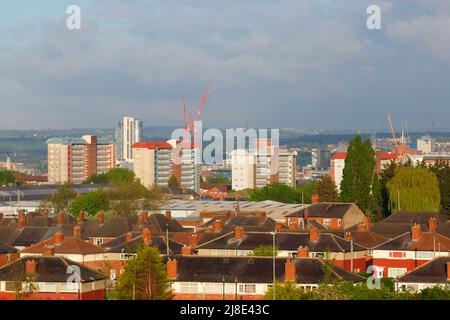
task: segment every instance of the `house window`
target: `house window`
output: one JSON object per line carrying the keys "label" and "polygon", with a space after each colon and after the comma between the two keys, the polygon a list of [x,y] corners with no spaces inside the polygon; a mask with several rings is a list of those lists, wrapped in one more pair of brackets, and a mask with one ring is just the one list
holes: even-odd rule
{"label": "house window", "polygon": [[433,259],[433,252],[429,252],[419,251],[416,254],[416,259],[422,259],[426,260]]}
{"label": "house window", "polygon": [[389,257],[391,258],[395,258],[399,259],[404,258],[406,257],[406,253],[404,252],[399,251],[397,252],[389,252]]}
{"label": "house window", "polygon": [[203,288],[204,289],[204,293],[209,294],[218,294],[222,293],[225,288],[223,283],[206,283]]}
{"label": "house window", "polygon": [[327,218],[323,220],[324,224],[324,226],[328,227],[329,226],[331,225],[331,219]]}
{"label": "house window", "polygon": [[110,278],[111,280],[115,280],[116,278],[116,270],[112,269],[110,271]]}
{"label": "house window", "polygon": [[5,291],[22,291],[22,284],[21,282],[13,281],[8,281],[6,282],[5,283]]}
{"label": "house window", "polygon": [[128,260],[133,258],[137,256],[137,254],[129,253],[121,253],[120,256],[120,260]]}
{"label": "house window", "polygon": [[407,269],[405,268],[388,268],[388,277],[392,278],[396,278],[406,273],[407,271]]}
{"label": "house window", "polygon": [[256,293],[256,284],[240,284],[239,287],[239,292],[242,293],[248,294],[252,294]]}
{"label": "house window", "polygon": [[341,226],[342,224],[342,220],[340,219],[338,219],[338,226]]}
{"label": "house window", "polygon": [[[40,282],[38,285],[38,291],[41,292],[56,292],[56,283],[52,283]],[[71,282],[70,284],[72,284]]]}
{"label": "house window", "polygon": [[181,284],[180,282],[180,293],[196,293],[198,292],[198,288],[197,283],[186,282],[182,282]]}
{"label": "house window", "polygon": [[103,238],[95,238],[94,244],[98,246],[101,246],[103,243]]}
{"label": "house window", "polygon": [[63,292],[77,292],[78,290],[78,283],[61,283],[61,287],[60,291]]}

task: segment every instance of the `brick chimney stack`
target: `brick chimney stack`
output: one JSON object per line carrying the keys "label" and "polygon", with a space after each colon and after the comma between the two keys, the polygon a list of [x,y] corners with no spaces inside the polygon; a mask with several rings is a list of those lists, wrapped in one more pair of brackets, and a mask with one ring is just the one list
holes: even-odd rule
{"label": "brick chimney stack", "polygon": [[313,242],[317,242],[319,238],[319,230],[317,228],[313,227],[311,227],[309,231],[310,231],[310,241]]}
{"label": "brick chimney stack", "polygon": [[27,260],[26,263],[26,274],[27,276],[31,276],[36,275],[37,271],[37,261],[35,260]]}
{"label": "brick chimney stack", "polygon": [[184,256],[188,256],[192,255],[192,250],[191,246],[183,246],[182,251],[182,255]]}
{"label": "brick chimney stack", "polygon": [[349,241],[353,240],[353,236],[351,232],[345,232],[344,239],[345,237],[345,240]]}
{"label": "brick chimney stack", "polygon": [[3,218],[4,214],[2,213],[0,213],[0,222]]}
{"label": "brick chimney stack", "polygon": [[292,259],[288,258],[285,264],[285,281],[296,281],[296,265],[294,261]]}
{"label": "brick chimney stack", "polygon": [[172,280],[177,278],[178,272],[178,265],[177,260],[168,258],[170,259],[167,262],[167,277]]}
{"label": "brick chimney stack", "polygon": [[282,223],[278,222],[276,222],[275,227],[276,232],[280,232],[282,228]]}
{"label": "brick chimney stack", "polygon": [[365,216],[363,222],[363,230],[369,230],[371,223],[371,218],[369,216]]}
{"label": "brick chimney stack", "polygon": [[191,236],[190,240],[190,244],[191,248],[196,248],[198,245],[198,238],[196,233],[193,233]]}
{"label": "brick chimney stack", "polygon": [[172,218],[171,214],[171,210],[166,210],[165,215],[167,220],[171,220]]}
{"label": "brick chimney stack", "polygon": [[84,211],[80,211],[79,214],[78,218],[78,222],[81,223],[85,221],[86,220],[85,213]]}
{"label": "brick chimney stack", "polygon": [[56,216],[56,224],[60,226],[62,226],[64,223],[64,213],[60,212],[58,212]]}
{"label": "brick chimney stack", "polygon": [[140,214],[143,216],[144,222],[147,222],[148,218],[149,214],[148,216],[148,211],[144,211]]}
{"label": "brick chimney stack", "polygon": [[128,242],[132,241],[133,237],[132,238],[132,233],[130,232],[129,231],[126,235],[126,242]]}
{"label": "brick chimney stack", "polygon": [[311,198],[311,202],[312,204],[316,204],[320,202],[320,198],[318,194],[313,194]]}
{"label": "brick chimney stack", "polygon": [[98,223],[100,225],[104,225],[105,223],[105,216],[103,212],[99,212],[97,215]]}
{"label": "brick chimney stack", "polygon": [[418,241],[421,236],[421,225],[416,223],[411,227],[411,236],[413,241]]}
{"label": "brick chimney stack", "polygon": [[46,219],[48,219],[49,214],[49,210],[48,208],[44,208],[42,211],[42,216]]}
{"label": "brick chimney stack", "polygon": [[75,227],[74,225],[73,233],[75,238],[77,239],[81,239],[81,227],[80,225],[76,225]]}
{"label": "brick chimney stack", "polygon": [[428,231],[430,232],[434,232],[436,230],[437,226],[437,221],[435,217],[431,217],[428,221]]}
{"label": "brick chimney stack", "polygon": [[43,256],[54,256],[55,254],[55,247],[53,246],[45,245],[44,247]]}
{"label": "brick chimney stack", "polygon": [[60,232],[56,232],[54,237],[54,241],[55,245],[61,245],[64,241],[64,233]]}
{"label": "brick chimney stack", "polygon": [[150,245],[152,240],[152,237],[151,232],[149,228],[145,227],[143,230],[143,240],[145,245]]}
{"label": "brick chimney stack", "polygon": [[214,227],[210,225],[206,227],[205,232],[208,233],[213,233],[214,231]]}
{"label": "brick chimney stack", "polygon": [[235,239],[237,240],[241,240],[243,238],[244,234],[244,228],[239,226],[235,228]]}
{"label": "brick chimney stack", "polygon": [[214,232],[219,233],[222,231],[222,221],[220,220],[215,220],[214,223]]}
{"label": "brick chimney stack", "polygon": [[22,210],[20,210],[18,214],[19,215],[18,220],[18,222],[19,228],[23,228],[27,226],[27,220],[25,212]]}
{"label": "brick chimney stack", "polygon": [[446,266],[447,268],[446,267],[447,271],[447,280],[450,281],[450,262],[447,262]]}
{"label": "brick chimney stack", "polygon": [[309,248],[305,246],[306,247],[300,246],[299,246],[297,250],[297,257],[305,258],[309,257]]}

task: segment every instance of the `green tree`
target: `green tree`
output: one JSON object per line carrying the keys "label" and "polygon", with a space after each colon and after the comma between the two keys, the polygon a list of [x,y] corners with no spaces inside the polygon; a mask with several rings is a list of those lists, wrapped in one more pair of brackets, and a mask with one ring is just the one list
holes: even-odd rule
{"label": "green tree", "polygon": [[206,183],[211,184],[229,184],[231,183],[230,179],[227,178],[222,176],[217,175],[215,176],[208,176],[206,179]]}
{"label": "green tree", "polygon": [[74,200],[71,205],[70,210],[71,213],[76,216],[82,211],[87,212],[89,215],[94,216],[100,211],[105,211],[109,209],[109,203],[107,193],[102,189],[97,190],[81,196]]}
{"label": "green tree", "polygon": [[330,175],[324,175],[326,176],[322,176],[317,185],[316,193],[319,195],[320,201],[325,202],[336,202],[338,198],[338,192],[335,184],[333,180]]}
{"label": "green tree", "polygon": [[175,188],[181,187],[180,186],[179,182],[176,176],[174,175],[172,175],[169,179],[168,183],[168,187]]}
{"label": "green tree", "polygon": [[357,135],[350,141],[347,152],[343,174],[343,178],[341,184],[341,192],[340,197],[343,202],[355,202],[362,211],[366,212],[374,207],[374,200],[373,185],[374,181],[377,177],[375,173],[375,152],[369,139],[363,141],[360,135]]}
{"label": "green tree", "polygon": [[41,206],[43,207],[52,208],[55,212],[64,211],[68,211],[73,201],[77,196],[76,192],[75,192],[71,183],[67,182],[61,185],[56,193],[47,197],[43,202]]}
{"label": "green tree", "polygon": [[404,167],[400,167],[396,172],[394,177],[387,183],[387,187],[389,195],[389,204],[391,212],[395,212],[399,210],[412,211],[437,211],[440,206],[440,193],[438,180],[435,174],[426,168]]}
{"label": "green tree", "polygon": [[285,184],[277,183],[272,183],[262,188],[254,189],[250,192],[250,199],[253,201],[259,201],[270,200],[277,201],[285,203],[299,203],[299,193],[296,189],[289,186]]}
{"label": "green tree", "polygon": [[278,248],[276,247],[275,246],[275,251],[274,253],[273,246],[269,245],[260,245],[253,250],[250,255],[253,256],[273,256],[273,255],[277,256],[278,252]]}
{"label": "green tree", "polygon": [[[292,281],[286,282],[275,282],[275,300],[307,300],[312,299],[313,296],[311,292],[306,292],[302,289],[298,287],[296,283]],[[273,291],[273,287],[270,287],[265,294],[265,300],[273,300],[274,293]]]}
{"label": "green tree", "polygon": [[0,186],[15,185],[21,185],[23,182],[18,173],[13,171],[7,170],[1,170],[0,168]]}
{"label": "green tree", "polygon": [[417,300],[450,300],[450,288],[448,287],[440,288],[442,287],[434,286],[436,287],[428,288],[424,289],[419,292],[416,297]]}
{"label": "green tree", "polygon": [[304,183],[298,186],[297,190],[298,198],[296,202],[297,203],[302,203],[302,197],[304,203],[309,204],[311,203],[311,200],[312,196],[316,193],[318,182],[316,181],[312,181],[314,182]]}
{"label": "green tree", "polygon": [[169,280],[167,279],[166,268],[162,261],[162,258],[157,248],[153,246],[143,246],[137,250],[137,256],[129,261],[124,271],[118,281],[117,287],[118,299],[123,300],[132,300],[133,298],[137,300],[166,300],[171,298],[171,292],[169,288]]}
{"label": "green tree", "polygon": [[441,210],[446,213],[450,213],[450,166],[449,162],[442,159],[438,159],[433,166],[430,167],[430,170],[435,173],[439,181],[439,185],[441,202]]}
{"label": "green tree", "polygon": [[89,177],[84,183],[110,184],[127,182],[131,182],[135,180],[135,176],[134,172],[127,169],[121,168],[114,168],[103,174],[95,174]]}
{"label": "green tree", "polygon": [[380,190],[381,204],[383,215],[385,217],[391,214],[390,210],[389,201],[389,193],[387,187],[387,183],[395,176],[396,170],[397,170],[399,166],[398,165],[395,161],[391,161],[390,163],[383,168],[382,169],[380,173]]}

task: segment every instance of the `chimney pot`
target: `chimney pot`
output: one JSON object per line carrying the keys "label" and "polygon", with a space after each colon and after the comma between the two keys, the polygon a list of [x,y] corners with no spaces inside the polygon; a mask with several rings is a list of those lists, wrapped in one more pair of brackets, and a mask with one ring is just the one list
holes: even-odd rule
{"label": "chimney pot", "polygon": [[421,225],[416,223],[411,227],[411,232],[412,240],[415,241],[419,240],[419,239],[421,236]]}
{"label": "chimney pot", "polygon": [[307,207],[304,209],[304,218],[305,220],[309,219],[309,211]]}
{"label": "chimney pot", "polygon": [[190,240],[190,244],[191,248],[196,248],[198,245],[198,238],[196,233],[193,233],[191,236]]}
{"label": "chimney pot", "polygon": [[235,239],[237,240],[241,240],[243,238],[244,234],[244,228],[239,226],[235,228]]}
{"label": "chimney pot", "polygon": [[345,240],[349,241],[353,240],[353,236],[351,232],[345,232],[344,239],[345,237]]}
{"label": "chimney pot", "polygon": [[27,220],[26,215],[23,210],[19,211],[19,217],[18,222],[19,228],[23,228],[27,226]]}
{"label": "chimney pot", "polygon": [[54,237],[54,241],[55,245],[61,245],[64,241],[64,233],[60,232],[56,232]]}
{"label": "chimney pot", "polygon": [[55,254],[55,247],[53,246],[45,245],[44,248],[43,256],[54,256]]}
{"label": "chimney pot", "polygon": [[304,247],[300,246],[299,248],[298,246],[297,253],[297,257],[301,257],[304,258],[309,257],[309,249],[308,247]]}
{"label": "chimney pot", "polygon": [[291,259],[287,259],[286,263],[285,264],[285,281],[292,281],[296,282],[296,266],[295,262]]}
{"label": "chimney pot", "polygon": [[97,215],[98,223],[100,225],[104,225],[105,223],[105,216],[103,212],[99,212]]}
{"label": "chimney pot", "polygon": [[131,231],[130,233],[129,231],[126,235],[126,242],[128,242],[132,241],[132,237],[133,239],[132,234]]}
{"label": "chimney pot", "polygon": [[275,227],[276,232],[280,232],[282,228],[282,223],[278,222],[276,222]]}
{"label": "chimney pot", "polygon": [[36,260],[27,260],[26,263],[26,275],[31,276],[36,274],[37,272],[37,264]]}
{"label": "chimney pot", "polygon": [[215,220],[214,225],[214,232],[218,233],[222,231],[222,221],[220,220]]}
{"label": "chimney pot", "polygon": [[166,219],[169,220],[173,219],[172,218],[171,214],[171,210],[166,210],[165,215],[166,215]]}
{"label": "chimney pot", "polygon": [[143,240],[145,245],[150,245],[152,240],[152,237],[151,232],[149,228],[145,227],[143,230]]}
{"label": "chimney pot", "polygon": [[431,217],[428,221],[428,231],[430,232],[434,232],[436,230],[437,226],[437,221],[435,217]]}
{"label": "chimney pot", "polygon": [[74,237],[77,239],[81,239],[81,227],[80,225],[76,225],[74,228],[73,233],[74,233]]}
{"label": "chimney pot", "polygon": [[177,260],[173,259],[173,260],[169,258],[169,259],[167,262],[167,277],[172,280],[177,278],[178,270],[178,265]]}
{"label": "chimney pot", "polygon": [[311,199],[311,203],[314,204],[315,204],[319,203],[320,199],[319,195],[317,194],[313,194],[315,195],[312,195]]}
{"label": "chimney pot", "polygon": [[192,255],[192,250],[191,246],[184,246],[182,249],[182,255],[184,256],[188,256]]}
{"label": "chimney pot", "polygon": [[61,225],[60,226],[64,224],[64,214],[62,212],[58,212],[60,213],[57,213],[56,220],[57,225]]}
{"label": "chimney pot", "polygon": [[46,219],[48,219],[49,213],[49,209],[45,208],[42,210],[42,216]]}
{"label": "chimney pot", "polygon": [[311,227],[310,230],[310,240],[311,242],[315,242],[318,241],[319,237],[319,230],[317,228],[313,227]]}
{"label": "chimney pot", "polygon": [[85,220],[85,213],[84,211],[80,211],[79,213],[78,220],[80,223],[84,222]]}

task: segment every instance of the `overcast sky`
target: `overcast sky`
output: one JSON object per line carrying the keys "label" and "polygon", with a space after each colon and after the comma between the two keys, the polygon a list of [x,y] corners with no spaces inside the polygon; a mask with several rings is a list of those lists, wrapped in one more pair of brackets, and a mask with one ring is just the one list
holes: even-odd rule
{"label": "overcast sky", "polygon": [[[83,0],[17,0],[0,3],[0,129],[15,129],[115,127],[120,116],[133,115],[143,120],[145,126],[182,126],[182,97],[186,96],[189,112],[195,113],[207,85],[212,87],[202,118],[206,127],[274,127],[284,128],[373,129],[379,120],[379,132],[387,129],[386,112],[390,111],[398,128],[406,117],[409,130],[430,128],[432,120],[437,128],[450,129],[450,0],[444,0],[220,0]],[[69,4],[78,4],[82,11],[82,30],[71,31],[66,28],[66,9]],[[382,30],[367,30],[367,6],[377,3],[382,9]]]}

